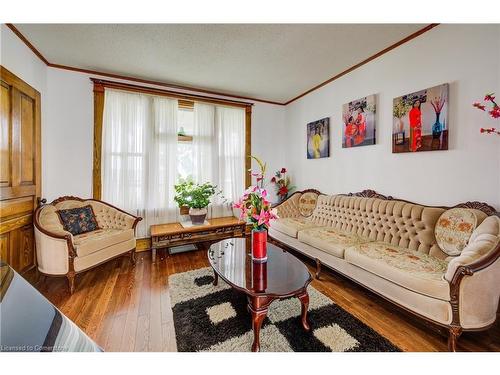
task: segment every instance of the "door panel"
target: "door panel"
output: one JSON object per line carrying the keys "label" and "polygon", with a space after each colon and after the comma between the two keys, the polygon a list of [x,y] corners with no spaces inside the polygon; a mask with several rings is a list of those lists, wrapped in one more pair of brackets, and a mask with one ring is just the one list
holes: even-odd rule
{"label": "door panel", "polygon": [[23,272],[33,267],[35,263],[33,224],[33,211],[40,193],[40,95],[36,90],[7,70],[0,66],[1,76],[0,120],[1,130],[0,150],[2,159],[0,163],[0,258],[8,263],[19,272]]}
{"label": "door panel", "polygon": [[20,114],[21,114],[20,123],[20,151],[21,155],[20,162],[21,163],[20,168],[21,171],[20,176],[20,184],[25,185],[33,185],[35,172],[34,170],[35,160],[35,145],[34,141],[35,135],[34,100],[22,94],[20,103],[21,107]]}
{"label": "door panel", "polygon": [[21,245],[19,253],[19,266],[20,272],[24,272],[29,269],[34,265],[34,236],[33,225],[28,225],[18,229],[18,241],[15,246]]}
{"label": "door panel", "polygon": [[10,238],[9,233],[5,233],[0,235],[0,259],[7,260],[8,258],[9,244]]}
{"label": "door panel", "polygon": [[10,166],[11,162],[10,158],[11,154],[10,134],[11,130],[9,113],[11,105],[10,102],[10,87],[1,83],[0,90],[1,88],[0,95],[0,187],[4,187],[10,186]]}

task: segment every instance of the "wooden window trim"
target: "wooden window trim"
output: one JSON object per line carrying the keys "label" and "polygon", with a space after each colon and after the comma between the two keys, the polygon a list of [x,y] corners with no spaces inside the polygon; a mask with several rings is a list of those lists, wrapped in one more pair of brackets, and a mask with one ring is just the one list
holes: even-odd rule
{"label": "wooden window trim", "polygon": [[[102,166],[101,162],[102,148],[103,115],[104,107],[104,96],[105,88],[111,88],[129,91],[177,98],[179,101],[179,109],[193,109],[195,100],[215,104],[245,108],[245,187],[251,186],[251,175],[250,171],[251,167],[251,125],[252,103],[248,103],[214,98],[198,95],[194,95],[182,94],[166,90],[157,89],[122,83],[102,80],[91,78],[93,83],[94,103],[94,129],[93,152],[93,198],[101,201],[102,193],[102,182],[101,178]],[[191,136],[178,136],[178,141],[185,142],[193,141]]]}

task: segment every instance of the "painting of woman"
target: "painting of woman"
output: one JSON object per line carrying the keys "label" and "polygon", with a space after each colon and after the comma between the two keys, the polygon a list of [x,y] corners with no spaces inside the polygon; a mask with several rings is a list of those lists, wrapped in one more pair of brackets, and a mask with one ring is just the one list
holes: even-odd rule
{"label": "painting of woman", "polygon": [[329,118],[325,118],[320,120],[312,122],[307,124],[307,159],[315,159],[327,157],[329,156]]}
{"label": "painting of woman", "polygon": [[347,103],[342,106],[342,119],[343,123],[342,132],[342,148],[349,148],[375,144],[375,130],[376,126],[375,122],[376,106],[376,94],[373,94]]}
{"label": "painting of woman", "polygon": [[354,137],[357,135],[358,131],[358,127],[354,124],[352,115],[350,116],[346,125],[345,130],[344,136],[345,138],[345,147],[352,147],[354,143]]}
{"label": "painting of woman", "polygon": [[420,100],[415,100],[412,108],[409,112],[410,137],[410,146],[409,144],[410,151],[414,152],[418,150],[422,145],[422,116],[420,108],[421,105]]}
{"label": "painting of woman", "polygon": [[359,107],[357,111],[357,115],[356,117],[355,124],[357,128],[357,133],[355,137],[354,138],[354,144],[357,145],[361,144],[365,140],[366,132],[366,118],[362,107]]}
{"label": "painting of woman", "polygon": [[315,134],[313,135],[312,140],[313,148],[314,158],[320,158],[321,156],[320,148],[322,139],[322,137],[320,133],[320,129],[318,125],[315,130]]}
{"label": "painting of woman", "polygon": [[392,143],[392,152],[395,153],[432,151],[437,150],[448,150],[448,114],[449,92],[449,84],[445,83],[440,85],[417,91],[397,97],[393,99],[393,120]]}

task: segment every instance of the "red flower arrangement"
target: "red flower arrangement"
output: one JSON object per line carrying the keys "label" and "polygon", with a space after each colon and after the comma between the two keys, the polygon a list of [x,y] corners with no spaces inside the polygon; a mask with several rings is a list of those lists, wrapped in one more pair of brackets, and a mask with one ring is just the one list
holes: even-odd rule
{"label": "red flower arrangement", "polygon": [[286,176],[287,170],[285,167],[280,170],[275,172],[275,176],[271,178],[270,182],[276,185],[277,194],[282,202],[288,195],[295,187],[290,185],[291,181],[289,176]]}
{"label": "red flower arrangement", "polygon": [[434,109],[435,113],[441,113],[441,111],[445,103],[445,98],[440,96],[441,97],[435,97],[434,100],[429,101]]}
{"label": "red flower arrangement", "polygon": [[[488,113],[492,118],[496,119],[500,118],[500,109],[499,105],[495,102],[495,98],[494,93],[485,95],[484,100],[485,104],[478,102],[473,103],[473,107]],[[493,127],[491,128],[480,128],[481,133],[491,134],[495,134],[500,135],[500,131]],[[486,104],[487,102],[491,103],[491,109],[487,110]]]}

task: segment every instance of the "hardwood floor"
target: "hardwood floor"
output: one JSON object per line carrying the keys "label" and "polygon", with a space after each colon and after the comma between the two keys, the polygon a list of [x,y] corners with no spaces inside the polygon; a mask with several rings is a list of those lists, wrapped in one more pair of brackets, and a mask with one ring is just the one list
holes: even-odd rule
{"label": "hardwood floor", "polygon": [[[206,252],[199,250],[165,257],[164,252],[159,252],[156,263],[152,263],[150,252],[138,253],[136,266],[132,265],[127,257],[119,258],[81,275],[77,275],[76,292],[70,297],[65,278],[47,278],[42,276],[38,278],[33,270],[25,276],[35,287],[81,328],[106,351],[176,351],[176,343],[168,287],[168,275],[208,266]],[[334,272],[324,269],[320,280],[314,280],[312,285],[328,296],[340,306],[384,336],[404,351],[447,351],[446,336],[435,327],[427,325],[420,320]],[[497,319],[497,325],[485,332],[468,332],[463,334],[459,341],[458,351],[500,351],[500,325]],[[300,258],[313,270],[313,262],[305,257]]]}

